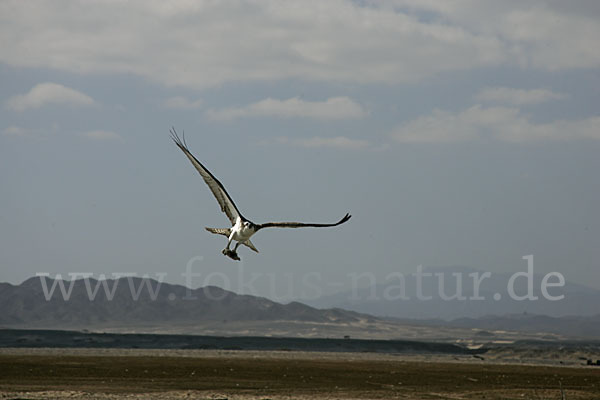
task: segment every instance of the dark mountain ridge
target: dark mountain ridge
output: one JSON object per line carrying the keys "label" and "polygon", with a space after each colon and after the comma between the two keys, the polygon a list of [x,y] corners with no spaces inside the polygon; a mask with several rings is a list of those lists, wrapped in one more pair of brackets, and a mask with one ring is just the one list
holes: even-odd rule
{"label": "dark mountain ridge", "polygon": [[213,286],[192,289],[148,278],[130,277],[100,281],[91,278],[71,281],[60,281],[47,278],[33,277],[18,285],[0,284],[0,326],[11,326],[78,328],[105,325],[120,325],[135,326],[139,325],[184,324],[206,321],[244,321],[271,320],[324,322],[351,322],[360,320],[361,314],[337,309],[320,310],[297,302],[281,304],[262,297],[238,294]]}

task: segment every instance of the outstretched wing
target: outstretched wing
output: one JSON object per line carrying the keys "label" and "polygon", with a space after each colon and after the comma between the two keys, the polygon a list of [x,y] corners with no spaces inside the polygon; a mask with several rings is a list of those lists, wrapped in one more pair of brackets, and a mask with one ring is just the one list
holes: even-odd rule
{"label": "outstretched wing", "polygon": [[175,143],[184,153],[191,162],[195,168],[200,174],[208,186],[220,205],[221,209],[227,216],[233,225],[241,215],[233,201],[226,191],[224,187],[221,183],[209,170],[205,168],[203,164],[194,157],[188,149],[185,140],[185,136],[183,141],[179,138],[174,128],[170,129],[171,137]]}
{"label": "outstretched wing", "polygon": [[289,222],[270,222],[258,225],[258,229],[273,227],[282,228],[290,228],[313,227],[330,227],[337,226],[346,222],[351,218],[351,214],[346,214],[341,220],[335,223],[329,224],[311,223]]}

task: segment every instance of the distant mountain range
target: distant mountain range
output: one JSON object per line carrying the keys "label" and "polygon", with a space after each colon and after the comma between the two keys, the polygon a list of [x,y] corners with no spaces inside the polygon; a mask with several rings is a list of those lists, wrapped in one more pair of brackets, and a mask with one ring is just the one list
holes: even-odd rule
{"label": "distant mountain range", "polygon": [[[472,274],[481,277],[483,272],[469,267],[440,267],[422,269],[423,274],[432,274],[421,279],[421,291],[417,294],[417,277],[406,273],[403,283],[400,279],[390,279],[387,283],[361,287],[314,299],[297,299],[316,308],[340,308],[381,317],[420,319],[442,319],[448,321],[460,318],[480,318],[488,315],[527,314],[546,315],[552,317],[577,316],[585,317],[597,315],[600,311],[600,291],[566,281],[562,287],[548,287],[548,294],[552,296],[565,296],[560,300],[547,300],[541,291],[541,285],[544,275],[531,275],[532,293],[536,300],[515,300],[509,295],[507,287],[512,275],[496,273],[481,279],[477,299],[473,299],[475,295]],[[528,292],[528,279],[524,276],[515,277],[513,288],[516,295],[523,296]],[[447,299],[459,292],[465,299]],[[547,280],[551,283],[557,283],[557,278]],[[460,290],[457,290],[457,278],[460,282]],[[400,287],[404,288],[403,294]]]}
{"label": "distant mountain range", "polygon": [[320,310],[295,301],[284,305],[265,298],[247,295],[241,295],[216,287],[205,287],[193,290],[180,285],[175,285],[146,278],[130,277],[100,281],[91,278],[87,280],[64,281],[45,278],[45,286],[40,277],[32,277],[18,286],[0,282],[0,326],[12,327],[79,329],[122,326],[132,328],[142,326],[187,325],[209,321],[299,321],[319,323],[345,323],[356,322],[363,318],[359,313],[337,309]]}
{"label": "distant mountain range", "polygon": [[[260,297],[238,294],[216,287],[204,287],[193,290],[184,286],[135,277],[125,277],[114,280],[85,280],[65,281],[34,277],[18,285],[0,282],[0,328],[83,330],[107,332],[184,333],[189,334],[307,337],[344,337],[380,339],[461,340],[482,342],[505,339],[546,339],[572,337],[600,338],[600,315],[596,309],[598,302],[584,305],[597,313],[593,316],[571,316],[555,317],[519,312],[500,316],[462,317],[448,321],[437,318],[422,319],[390,317],[390,304],[382,304],[379,310],[376,302],[366,303],[368,307],[354,307],[366,312],[370,306],[373,313],[389,316],[384,317],[332,307],[321,309],[297,302],[282,304]],[[581,299],[592,299],[595,294],[583,291]],[[438,306],[450,307],[447,302],[437,301]],[[394,305],[408,308],[409,302]]]}

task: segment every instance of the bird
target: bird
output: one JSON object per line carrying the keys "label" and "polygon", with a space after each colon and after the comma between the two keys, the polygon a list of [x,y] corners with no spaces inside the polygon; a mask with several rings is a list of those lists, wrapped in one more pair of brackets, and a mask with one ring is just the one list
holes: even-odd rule
{"label": "bird", "polygon": [[[171,128],[170,133],[171,138],[200,174],[219,204],[222,212],[226,214],[232,226],[229,228],[215,228],[205,227],[206,230],[214,234],[222,235],[228,237],[227,246],[221,251],[224,255],[234,260],[240,260],[237,250],[240,245],[245,245],[257,253],[260,252],[249,239],[260,230],[267,228],[292,228],[315,227],[334,227],[342,224],[348,221],[352,217],[348,213],[336,223],[313,223],[291,222],[269,222],[257,224],[244,217],[239,210],[221,182],[189,151],[185,138],[185,132],[182,137],[183,141],[178,135],[174,128]],[[229,249],[233,241],[237,242],[234,248]]]}

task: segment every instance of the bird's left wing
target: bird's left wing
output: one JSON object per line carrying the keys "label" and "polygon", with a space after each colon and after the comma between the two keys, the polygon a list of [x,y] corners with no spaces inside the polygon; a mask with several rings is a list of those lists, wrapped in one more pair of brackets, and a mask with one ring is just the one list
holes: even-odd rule
{"label": "bird's left wing", "polygon": [[184,138],[183,142],[179,137],[173,127],[170,132],[171,133],[171,137],[176,144],[183,152],[191,162],[195,168],[200,174],[217,200],[222,210],[228,217],[232,224],[235,224],[238,217],[241,217],[241,214],[221,183],[199,160],[194,157],[188,149]]}
{"label": "bird's left wing", "polygon": [[258,229],[273,227],[282,228],[290,228],[313,227],[332,227],[337,226],[346,222],[351,218],[351,214],[346,214],[341,220],[335,223],[328,224],[316,223],[287,222],[270,222],[258,225]]}

